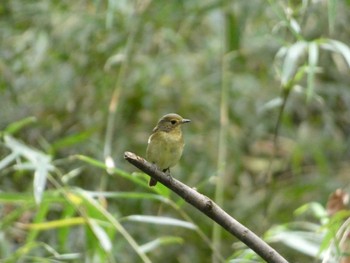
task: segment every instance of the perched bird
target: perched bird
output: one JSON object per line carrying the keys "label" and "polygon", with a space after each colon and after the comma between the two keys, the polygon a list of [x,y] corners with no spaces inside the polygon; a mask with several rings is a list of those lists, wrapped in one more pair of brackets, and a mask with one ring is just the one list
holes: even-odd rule
{"label": "perched bird", "polygon": [[[190,120],[182,118],[179,114],[171,113],[162,117],[158,122],[157,126],[154,128],[152,133],[148,140],[148,145],[146,155],[147,160],[155,164],[160,169],[164,172],[169,172],[170,176],[170,168],[176,165],[180,159],[183,151],[184,145],[184,141],[181,128],[182,124],[190,122]],[[156,179],[151,178],[148,186],[155,186],[157,183]]]}

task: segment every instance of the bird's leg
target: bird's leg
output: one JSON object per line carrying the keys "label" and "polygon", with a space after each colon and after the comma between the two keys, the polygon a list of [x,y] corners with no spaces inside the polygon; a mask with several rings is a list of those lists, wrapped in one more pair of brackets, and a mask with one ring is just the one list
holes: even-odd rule
{"label": "bird's leg", "polygon": [[166,175],[170,177],[171,180],[172,178],[170,171],[170,168],[165,168],[167,169],[163,169],[163,171]]}
{"label": "bird's leg", "polygon": [[169,176],[171,176],[170,172],[170,168],[167,168],[162,170],[163,172],[164,173]]}

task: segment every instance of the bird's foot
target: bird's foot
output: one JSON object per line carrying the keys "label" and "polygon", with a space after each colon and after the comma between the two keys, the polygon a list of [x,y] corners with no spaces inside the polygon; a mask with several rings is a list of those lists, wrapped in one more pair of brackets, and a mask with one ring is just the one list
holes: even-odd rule
{"label": "bird's foot", "polygon": [[173,179],[171,175],[170,170],[168,167],[167,169],[163,169],[163,172],[172,180]]}

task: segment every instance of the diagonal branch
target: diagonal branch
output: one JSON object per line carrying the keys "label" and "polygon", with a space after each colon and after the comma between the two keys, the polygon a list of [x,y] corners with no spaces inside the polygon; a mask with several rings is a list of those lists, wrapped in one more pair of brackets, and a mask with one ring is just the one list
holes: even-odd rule
{"label": "diagonal branch", "polygon": [[155,166],[144,159],[131,152],[124,152],[124,158],[129,162],[167,187],[173,191],[181,197],[187,202],[209,217],[226,230],[244,243],[253,250],[265,260],[270,263],[287,263],[289,262],[285,259],[271,247],[251,231],[229,215],[213,201],[204,195],[201,194],[195,190],[155,168]]}

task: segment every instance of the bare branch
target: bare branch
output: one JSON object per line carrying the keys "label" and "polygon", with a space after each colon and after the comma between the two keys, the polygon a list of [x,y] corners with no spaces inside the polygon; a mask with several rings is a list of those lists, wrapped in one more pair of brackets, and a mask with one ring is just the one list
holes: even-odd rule
{"label": "bare branch", "polygon": [[285,259],[271,247],[251,231],[229,215],[207,196],[201,194],[195,190],[159,170],[152,164],[148,162],[144,159],[130,152],[124,152],[124,158],[129,162],[167,187],[173,191],[181,197],[187,202],[209,217],[253,250],[265,260],[270,263],[287,263],[289,262]]}

